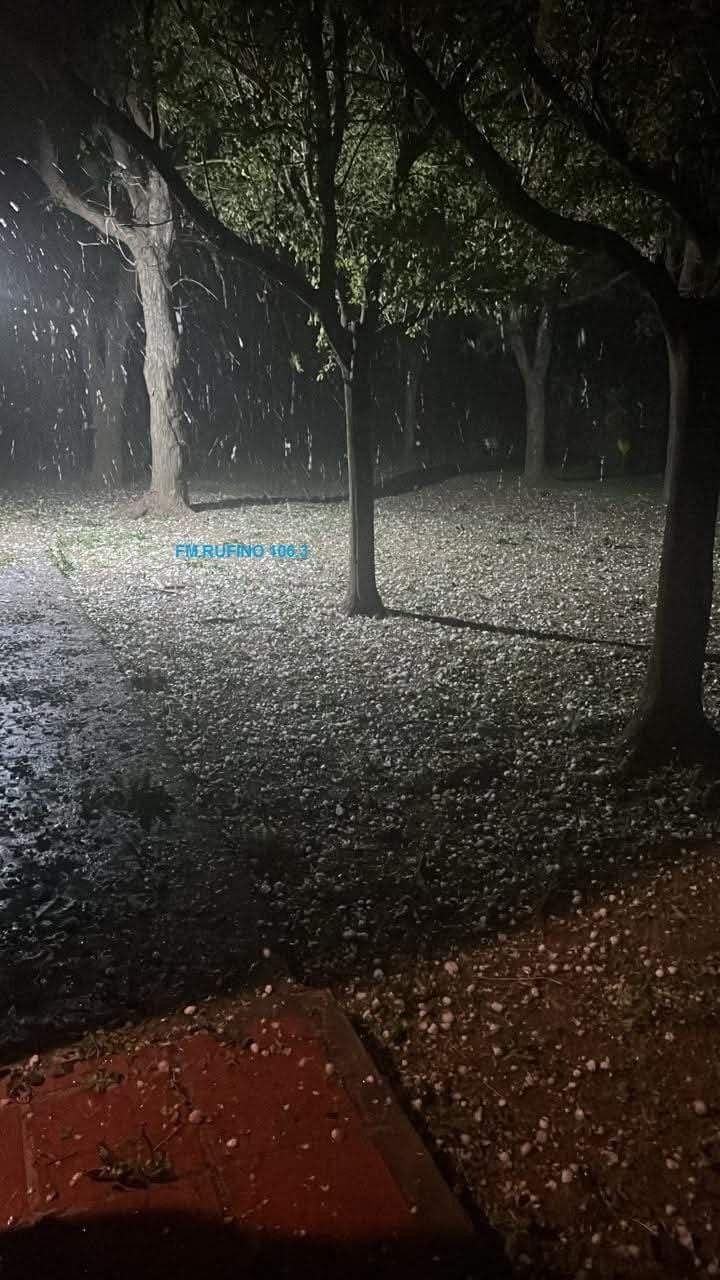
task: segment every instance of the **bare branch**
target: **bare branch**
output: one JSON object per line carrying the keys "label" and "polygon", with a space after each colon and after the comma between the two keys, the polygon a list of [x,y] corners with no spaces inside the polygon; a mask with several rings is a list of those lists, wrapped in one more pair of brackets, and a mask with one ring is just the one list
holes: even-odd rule
{"label": "bare branch", "polygon": [[79,217],[91,225],[107,240],[111,237],[121,240],[134,255],[137,251],[138,239],[130,228],[116,220],[110,213],[104,214],[72,190],[59,167],[57,153],[46,124],[41,120],[40,124],[36,158],[32,166],[46,187],[53,202]]}
{"label": "bare branch", "polygon": [[126,192],[132,208],[134,217],[139,220],[147,217],[147,202],[141,190],[138,194],[139,184],[133,177],[131,160],[126,143],[113,132],[106,132],[115,163],[119,171],[119,177],[123,187]]}
{"label": "bare branch", "polygon": [[[315,121],[317,191],[321,212],[321,238],[319,260],[319,291],[326,303],[335,295],[338,242],[336,174],[343,135],[337,133],[338,120],[333,122],[323,34],[324,6],[323,0],[319,0],[311,9],[304,31],[304,40],[309,66]],[[334,90],[337,103],[340,90],[336,84]]]}
{"label": "bare branch", "polygon": [[[240,260],[272,279],[297,297],[312,313],[320,318],[328,338],[340,361],[347,365],[350,359],[350,339],[342,327],[335,298],[326,298],[312,285],[304,271],[291,260],[263,245],[252,242],[220,221],[191,190],[164,149],[118,107],[96,96],[86,83],[68,65],[59,70],[49,51],[40,68],[50,84],[59,80],[91,120],[118,134],[162,176],[170,192],[210,243],[230,256]],[[30,55],[38,62],[38,54],[35,48]]]}
{"label": "bare branch", "polygon": [[534,81],[546,96],[568,120],[576,124],[591,141],[624,170],[635,183],[660,199],[680,216],[691,230],[705,243],[716,245],[718,238],[716,225],[704,215],[667,170],[648,164],[632,153],[627,139],[612,122],[596,88],[595,95],[598,109],[595,113],[579,104],[533,47],[528,54],[527,68]]}
{"label": "bare branch", "polygon": [[147,58],[149,87],[150,91],[150,129],[151,137],[157,141],[161,141],[161,130],[157,96],[157,86],[153,61],[153,29],[155,18],[155,0],[145,0],[143,15],[144,41]]}
{"label": "bare branch", "polygon": [[203,150],[202,161],[203,173],[208,201],[213,214],[217,219],[218,215],[218,210],[210,180],[207,158]]}
{"label": "bare branch", "polygon": [[478,126],[472,122],[455,97],[446,91],[402,33],[394,26],[377,19],[375,23],[379,36],[393,52],[409,79],[426,98],[447,130],[462,144],[478,170],[497,194],[509,212],[534,227],[554,242],[590,253],[608,256],[624,271],[631,272],[656,303],[663,314],[670,315],[676,304],[676,293],[663,268],[647,258],[620,234],[606,226],[561,214],[545,206],[523,187],[519,173],[495,148]]}
{"label": "bare branch", "polygon": [[557,304],[557,310],[566,310],[583,304],[583,303],[612,290],[619,284],[630,278],[630,273],[625,271],[616,275],[606,282],[577,296],[565,298]]}

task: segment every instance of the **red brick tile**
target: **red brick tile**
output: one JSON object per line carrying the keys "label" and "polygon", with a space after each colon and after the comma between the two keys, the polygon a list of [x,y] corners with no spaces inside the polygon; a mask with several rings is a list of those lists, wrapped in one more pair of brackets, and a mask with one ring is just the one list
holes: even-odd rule
{"label": "red brick tile", "polygon": [[28,1195],[26,1165],[23,1141],[22,1114],[23,1109],[20,1104],[11,1103],[0,1107],[0,1228],[11,1225],[15,1222],[26,1217],[28,1213]]}
{"label": "red brick tile", "polygon": [[[312,1018],[291,1012],[276,1019],[257,1017],[245,1027],[258,1049],[222,1042],[206,1031],[190,1032],[170,1046],[148,1045],[131,1056],[121,1054],[77,1064],[71,1077],[53,1078],[37,1088],[29,1105],[12,1104],[0,1109],[0,1213],[8,1221],[129,1218],[140,1232],[144,1216],[190,1214],[231,1218],[241,1230],[355,1240],[413,1232],[419,1223],[357,1110],[349,1082],[347,1089]],[[164,1153],[177,1179],[127,1191],[88,1175],[102,1166],[102,1146],[121,1159]],[[354,1050],[336,1029],[336,1051],[351,1081]],[[121,1083],[99,1092],[98,1075],[120,1072]],[[200,1123],[189,1123],[194,1110]]]}

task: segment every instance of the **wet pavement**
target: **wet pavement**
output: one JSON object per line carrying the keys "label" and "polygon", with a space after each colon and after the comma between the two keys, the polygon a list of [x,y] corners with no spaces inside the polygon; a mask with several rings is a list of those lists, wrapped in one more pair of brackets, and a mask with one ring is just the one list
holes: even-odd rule
{"label": "wet pavement", "polygon": [[247,839],[236,828],[228,830],[198,814],[180,760],[163,744],[144,713],[143,699],[152,695],[152,676],[146,688],[132,688],[103,646],[101,634],[84,618],[62,574],[48,565],[0,569],[0,1062],[27,1044],[33,1047],[97,1023],[165,1009],[187,994],[197,996],[239,985],[251,974],[260,952],[249,889]]}

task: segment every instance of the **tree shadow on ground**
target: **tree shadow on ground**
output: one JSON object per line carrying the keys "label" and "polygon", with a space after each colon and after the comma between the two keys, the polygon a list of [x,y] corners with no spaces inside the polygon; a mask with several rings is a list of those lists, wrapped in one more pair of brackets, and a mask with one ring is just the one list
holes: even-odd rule
{"label": "tree shadow on ground", "polygon": [[407,1238],[349,1241],[282,1236],[256,1230],[244,1230],[211,1218],[185,1213],[150,1213],[47,1219],[32,1227],[15,1229],[0,1235],[0,1273],[4,1280],[131,1280],[233,1280],[260,1276],[267,1280],[399,1280],[405,1276],[418,1280],[506,1280],[513,1273],[498,1243],[475,1236],[466,1241],[421,1234]]}
{"label": "tree shadow on ground", "polygon": [[[484,473],[488,471],[488,466],[460,467],[454,463],[441,466],[422,468],[381,479],[374,487],[374,498],[398,496],[424,488],[454,477]],[[275,505],[288,503],[317,504],[340,504],[348,501],[348,492],[341,491],[336,493],[302,494],[287,494],[235,497],[203,502],[191,502],[191,509],[196,513],[208,511],[229,510],[252,506]]]}
{"label": "tree shadow on ground", "polygon": [[[388,616],[438,624],[451,627],[468,629],[483,633],[504,635],[519,638],[568,643],[572,645],[597,646],[626,651],[649,653],[649,644],[618,639],[580,635],[572,633],[481,622],[475,620],[459,618],[451,615],[440,615],[390,608],[386,611]],[[720,664],[720,653],[708,652],[705,657],[706,663]]]}

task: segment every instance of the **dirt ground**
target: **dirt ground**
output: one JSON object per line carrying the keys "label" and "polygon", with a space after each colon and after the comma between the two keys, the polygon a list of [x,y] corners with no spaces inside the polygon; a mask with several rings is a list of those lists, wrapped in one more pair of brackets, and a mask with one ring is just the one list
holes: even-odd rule
{"label": "dirt ground", "polygon": [[368,1026],[375,1002],[395,1011],[395,1024],[377,1050],[395,1066],[408,1105],[431,1138],[459,1192],[481,1206],[504,1237],[520,1276],[647,1278],[720,1274],[720,1060],[718,1053],[720,951],[716,924],[720,915],[720,850],[661,850],[657,869],[535,922],[428,967],[411,985],[397,972],[361,991],[345,991],[347,1003]]}

